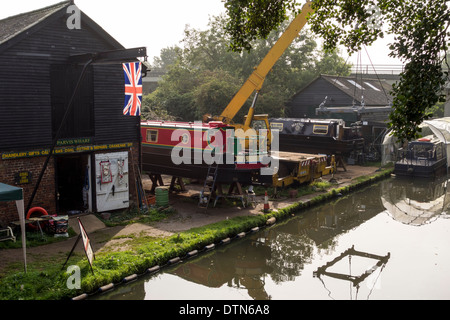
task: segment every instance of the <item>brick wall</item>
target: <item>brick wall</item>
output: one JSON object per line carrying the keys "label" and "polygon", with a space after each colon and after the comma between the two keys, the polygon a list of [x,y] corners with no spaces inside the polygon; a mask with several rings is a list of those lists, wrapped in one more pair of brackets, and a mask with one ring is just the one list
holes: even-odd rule
{"label": "brick wall", "polygon": [[[24,194],[25,210],[33,191],[46,159],[46,157],[36,157],[34,158],[24,158],[8,160],[2,160],[0,157],[0,182],[11,185],[23,188]],[[50,215],[57,214],[56,210],[55,183],[55,162],[52,157],[49,162],[34,199],[31,207],[43,207]],[[138,165],[139,157],[139,145],[135,143],[131,149],[119,150],[110,150],[96,153],[106,153],[122,151],[129,151],[129,179],[130,207],[137,207],[137,202],[136,177],[137,173],[134,164]],[[7,226],[13,221],[18,221],[19,219],[15,202],[0,202],[0,226]],[[31,173],[32,179],[30,184],[15,184],[15,175],[23,171],[27,171]]]}
{"label": "brick wall", "polygon": [[[0,160],[0,182],[11,185],[23,188],[25,207],[26,208],[44,164],[46,157],[37,157],[35,158],[27,158],[8,160]],[[38,189],[33,202],[32,207],[40,206],[47,210],[49,214],[56,214],[55,193],[55,173],[54,160],[51,158],[41,181],[39,190]],[[19,219],[15,202],[0,202],[0,225],[3,226],[8,225],[10,222],[19,220]],[[16,184],[15,179],[15,175],[26,170],[31,173],[32,178],[30,184]]]}

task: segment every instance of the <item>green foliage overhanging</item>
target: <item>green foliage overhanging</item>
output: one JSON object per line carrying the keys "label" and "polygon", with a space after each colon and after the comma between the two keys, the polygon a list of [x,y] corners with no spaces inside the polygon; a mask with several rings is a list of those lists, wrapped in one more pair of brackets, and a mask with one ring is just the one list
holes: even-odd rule
{"label": "green foliage overhanging", "polygon": [[[390,48],[390,56],[398,58],[406,65],[400,80],[393,88],[394,102],[389,124],[397,138],[404,141],[417,138],[420,133],[419,125],[433,115],[428,111],[439,102],[444,101],[444,86],[448,79],[448,72],[444,71],[443,64],[448,68],[446,61],[447,43],[449,37],[450,15],[447,0],[363,0],[359,1],[347,0],[313,0],[312,5],[315,10],[309,21],[310,28],[315,34],[323,39],[325,49],[331,50],[343,45],[350,53],[359,51],[365,45],[369,46],[386,33],[394,35],[395,39]],[[224,0],[227,13],[226,29],[230,39],[230,48],[238,52],[252,49],[251,43],[254,39],[267,37],[271,30],[277,29],[284,20],[288,19],[290,12],[298,12],[303,4],[296,0],[266,0],[256,2],[252,0]]]}
{"label": "green foliage overhanging", "polygon": [[[166,73],[155,91],[144,98],[143,115],[147,119],[163,118],[170,115],[174,120],[187,121],[201,121],[204,114],[220,115],[254,69],[263,59],[287,26],[288,22],[283,23],[278,30],[274,30],[263,40],[252,41],[253,51],[236,53],[229,49],[230,38],[226,34],[223,26],[225,22],[223,17],[213,17],[210,21],[208,29],[203,31],[186,27],[183,48],[176,47],[164,49],[154,63],[155,68],[164,69]],[[335,52],[325,52],[319,49],[311,33],[306,28],[277,62],[265,81],[258,100],[257,113],[268,114],[272,117],[285,116],[285,104],[294,94],[320,74],[348,75],[351,67]],[[242,122],[250,106],[253,96],[248,101],[234,119],[237,123]]]}

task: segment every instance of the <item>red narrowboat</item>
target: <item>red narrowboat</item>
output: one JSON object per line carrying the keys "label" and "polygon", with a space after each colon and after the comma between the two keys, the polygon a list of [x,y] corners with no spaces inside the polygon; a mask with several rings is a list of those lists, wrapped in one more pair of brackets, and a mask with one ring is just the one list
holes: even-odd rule
{"label": "red narrowboat", "polygon": [[261,168],[267,167],[268,157],[261,161],[262,156],[267,156],[267,152],[248,152],[235,136],[234,128],[220,121],[213,121],[208,123],[196,122],[146,121],[141,123],[142,146],[142,168],[144,172],[155,174],[161,174],[202,180],[206,178],[210,166],[218,166],[218,174],[216,182],[221,183],[227,183],[238,182],[242,184],[251,184],[259,181]]}

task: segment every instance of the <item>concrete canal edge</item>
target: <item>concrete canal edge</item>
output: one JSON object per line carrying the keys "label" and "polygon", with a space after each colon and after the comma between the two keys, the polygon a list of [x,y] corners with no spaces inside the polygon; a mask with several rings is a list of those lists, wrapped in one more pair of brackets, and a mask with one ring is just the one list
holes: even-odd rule
{"label": "concrete canal edge", "polygon": [[173,257],[169,259],[162,265],[157,265],[147,268],[145,272],[141,275],[135,274],[127,275],[122,278],[122,282],[117,284],[109,283],[102,286],[91,294],[85,293],[72,298],[72,300],[84,300],[93,295],[100,294],[113,290],[119,285],[128,283],[137,280],[140,276],[153,274],[157,273],[167,266],[171,266],[197,256],[201,253],[213,250],[219,246],[226,245],[237,239],[243,239],[246,235],[258,232],[263,228],[274,226],[279,221],[289,218],[302,211],[317,205],[322,204],[337,198],[344,196],[380,181],[391,177],[394,168],[381,170],[380,172],[343,187],[335,188],[314,197],[304,202],[300,201],[278,210],[263,214],[265,218],[265,224],[252,226],[248,231],[238,233],[231,238],[218,239],[199,250],[194,248],[183,257]]}

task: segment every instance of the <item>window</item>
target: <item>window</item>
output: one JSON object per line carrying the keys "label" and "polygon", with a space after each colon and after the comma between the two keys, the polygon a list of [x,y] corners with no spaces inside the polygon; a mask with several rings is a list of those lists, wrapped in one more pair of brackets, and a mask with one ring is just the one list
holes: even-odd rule
{"label": "window", "polygon": [[370,87],[374,90],[379,92],[382,90],[380,90],[376,87],[370,83],[366,82],[364,82],[366,85]]}
{"label": "window", "polygon": [[366,89],[354,81],[352,80],[347,80],[348,82],[352,84],[356,87],[361,90],[365,90]]}
{"label": "window", "polygon": [[282,131],[283,129],[283,123],[272,123],[271,122],[270,127],[273,130],[277,130]]}
{"label": "window", "polygon": [[328,126],[326,125],[314,125],[313,132],[315,134],[326,135],[328,132]]}
{"label": "window", "polygon": [[266,122],[263,120],[254,120],[252,123],[252,128],[257,131],[259,130],[263,130],[267,129]]}
{"label": "window", "polygon": [[349,88],[341,82],[337,80],[334,80],[335,83],[339,85],[345,89],[349,90]]}
{"label": "window", "polygon": [[147,130],[147,142],[158,142],[158,130]]}

